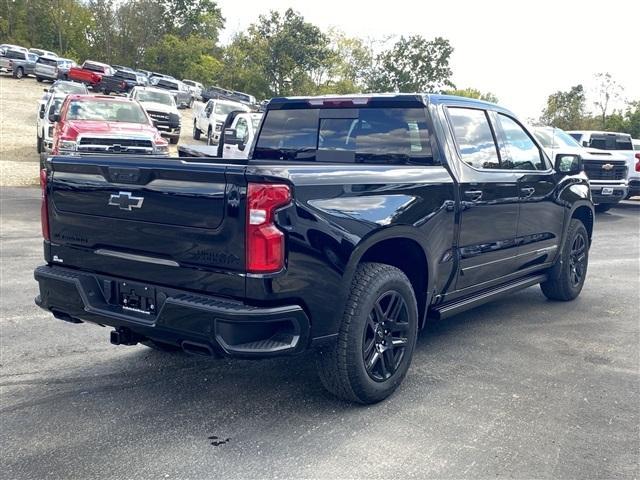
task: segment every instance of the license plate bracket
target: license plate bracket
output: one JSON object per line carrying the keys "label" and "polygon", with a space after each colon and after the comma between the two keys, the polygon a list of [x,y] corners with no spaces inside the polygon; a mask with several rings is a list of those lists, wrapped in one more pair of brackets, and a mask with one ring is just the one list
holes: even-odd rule
{"label": "license plate bracket", "polygon": [[603,187],[601,193],[603,195],[612,195],[613,193],[613,188],[611,187]]}
{"label": "license plate bracket", "polygon": [[156,296],[156,289],[146,285],[123,281],[118,282],[118,296],[119,304],[124,310],[139,313],[146,315],[155,315],[157,309]]}

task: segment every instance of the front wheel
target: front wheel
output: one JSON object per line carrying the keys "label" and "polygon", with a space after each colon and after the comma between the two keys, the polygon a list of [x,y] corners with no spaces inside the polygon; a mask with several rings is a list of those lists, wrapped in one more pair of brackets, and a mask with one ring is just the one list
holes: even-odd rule
{"label": "front wheel", "polygon": [[193,138],[196,140],[200,140],[201,133],[200,129],[197,128],[196,123],[194,120],[193,133]]}
{"label": "front wheel", "polygon": [[367,404],[379,402],[393,393],[404,379],[410,365],[417,337],[418,314],[415,296],[411,284],[405,274],[397,268],[389,265],[376,263],[363,263],[356,269],[336,342],[319,350],[317,354],[317,367],[319,376],[325,388],[335,395],[346,400]]}
{"label": "front wheel", "polygon": [[213,145],[213,134],[211,129],[209,129],[207,133],[207,145],[209,145],[209,146]]}
{"label": "front wheel", "polygon": [[43,139],[38,135],[37,136],[37,153],[43,153],[44,149],[43,143]]}
{"label": "front wheel", "polygon": [[586,277],[588,264],[589,246],[589,240],[586,228],[582,222],[576,219],[572,219],[566,236],[560,256],[550,271],[548,279],[540,285],[543,293],[548,299],[563,301],[573,300],[581,293]]}
{"label": "front wheel", "polygon": [[179,139],[179,136],[171,136],[173,137],[169,137],[169,142],[174,145],[178,143]]}
{"label": "front wheel", "polygon": [[37,82],[41,83],[43,82],[43,78],[39,76],[36,76],[36,78]]}
{"label": "front wheel", "polygon": [[22,79],[24,76],[24,71],[22,67],[18,67],[15,72],[14,74],[15,78],[20,79]]}

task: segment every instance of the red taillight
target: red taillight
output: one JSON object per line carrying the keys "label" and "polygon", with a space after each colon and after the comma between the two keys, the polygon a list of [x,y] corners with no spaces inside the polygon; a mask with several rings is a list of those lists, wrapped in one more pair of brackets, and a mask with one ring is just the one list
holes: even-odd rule
{"label": "red taillight", "polygon": [[41,219],[42,235],[45,240],[50,240],[49,224],[48,217],[47,185],[47,170],[43,168],[40,172],[41,198]]}
{"label": "red taillight", "polygon": [[636,153],[635,156],[636,160],[637,159],[635,167],[635,171],[638,172],[640,172],[640,153]]}
{"label": "red taillight", "polygon": [[279,271],[284,267],[285,247],[285,234],[277,228],[274,222],[274,213],[276,209],[285,205],[292,201],[289,186],[281,184],[265,184],[249,183],[247,191],[246,255],[247,271],[251,273],[270,273]]}

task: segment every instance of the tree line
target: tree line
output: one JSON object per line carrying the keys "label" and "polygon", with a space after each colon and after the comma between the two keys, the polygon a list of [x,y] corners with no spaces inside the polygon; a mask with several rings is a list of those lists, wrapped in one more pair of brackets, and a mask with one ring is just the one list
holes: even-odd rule
{"label": "tree line", "polygon": [[337,30],[323,31],[290,8],[284,12],[272,11],[259,17],[245,31],[237,33],[227,45],[219,45],[219,35],[225,24],[223,13],[214,0],[3,0],[0,4],[0,42],[47,49],[78,61],[89,59],[154,71],[250,93],[259,98],[270,98],[275,96],[384,91],[416,92],[421,91],[446,92],[496,101],[495,95],[471,88],[455,89],[449,61],[454,49],[449,40],[439,37],[428,39],[419,35],[402,36],[392,43],[348,36]]}
{"label": "tree line", "polygon": [[589,110],[586,92],[584,86],[580,84],[573,86],[568,91],[558,91],[548,96],[546,105],[542,112],[538,123],[557,127],[566,130],[602,130],[628,133],[634,138],[640,138],[640,100],[625,101],[623,109],[613,109],[612,105],[622,99],[623,87],[608,73],[599,73],[595,75],[596,87],[592,104],[594,108],[593,112]]}

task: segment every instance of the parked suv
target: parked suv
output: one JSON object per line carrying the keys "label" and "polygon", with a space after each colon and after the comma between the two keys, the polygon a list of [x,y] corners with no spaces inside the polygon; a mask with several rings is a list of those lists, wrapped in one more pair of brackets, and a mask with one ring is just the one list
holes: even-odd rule
{"label": "parked suv", "polygon": [[129,96],[139,102],[145,110],[162,136],[169,138],[171,144],[177,144],[179,140],[181,128],[181,116],[172,94],[165,90],[149,87],[134,87],[131,91]]}
{"label": "parked suv", "polygon": [[636,165],[637,159],[631,136],[625,133],[594,131],[570,131],[569,134],[579,142],[582,146],[602,151],[613,152],[623,155],[625,157],[628,170],[627,174],[628,192],[628,196],[640,195],[640,171],[636,171]]}
{"label": "parked suv", "polygon": [[168,143],[161,136],[140,104],[135,100],[119,97],[82,95],[68,95],[60,108],[61,113],[50,115],[49,120],[55,123],[53,145],[53,155],[65,154],[69,155],[88,154],[129,154],[164,155],[168,154]]}
{"label": "parked suv", "polygon": [[[111,342],[118,345],[144,344],[158,350],[182,350],[192,354],[258,358],[314,351],[321,382],[336,396],[365,404],[381,401],[395,391],[409,370],[419,330],[431,319],[441,319],[538,283],[549,300],[570,301],[579,295],[586,279],[594,216],[588,181],[578,155],[561,155],[552,163],[534,137],[508,109],[476,100],[440,95],[369,94],[362,96],[276,98],[270,101],[248,160],[118,157],[52,157],[41,175],[41,216],[46,264],[34,271],[40,288],[36,303],[59,319],[73,323],[87,322],[113,327]],[[527,305],[524,296],[523,314],[534,317],[541,303]]]}
{"label": "parked suv", "polygon": [[201,83],[195,81],[189,80],[182,80],[183,84],[186,85],[196,100],[202,100],[202,94],[204,87]]}
{"label": "parked suv", "polygon": [[567,154],[579,154],[583,160],[584,169],[589,179],[592,197],[596,211],[601,212],[606,211],[626,197],[628,192],[627,181],[628,166],[625,156],[612,152],[605,152],[600,150],[590,149],[580,146],[575,139],[562,130],[551,127],[539,127],[532,130],[552,160],[558,155]]}

